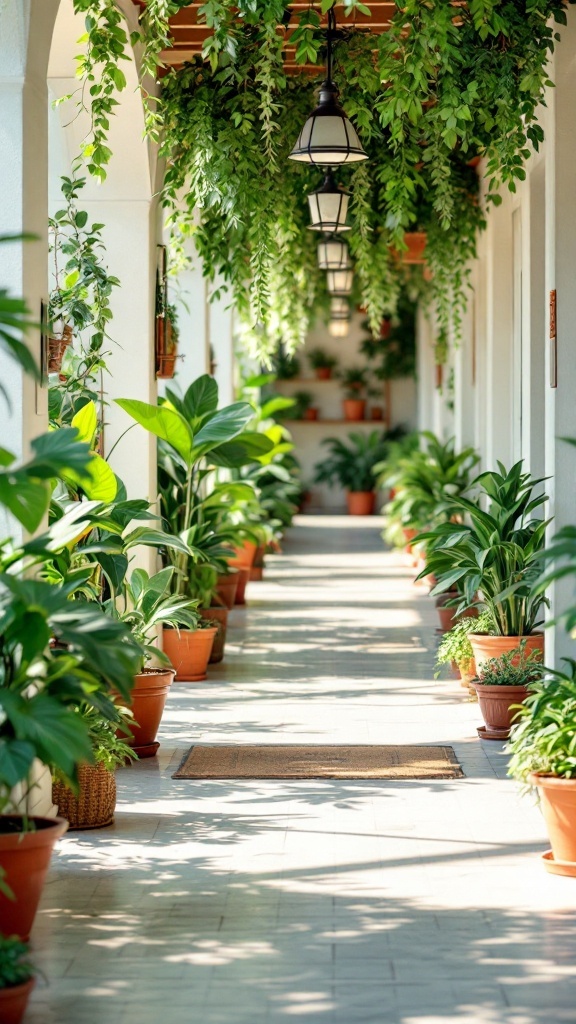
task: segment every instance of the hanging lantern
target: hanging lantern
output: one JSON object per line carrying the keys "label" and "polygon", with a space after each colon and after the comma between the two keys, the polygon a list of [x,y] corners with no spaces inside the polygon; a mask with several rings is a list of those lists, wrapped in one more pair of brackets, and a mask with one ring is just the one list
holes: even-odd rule
{"label": "hanging lantern", "polygon": [[345,242],[337,238],[325,238],[320,241],[318,245],[318,265],[321,270],[337,270],[350,268],[351,264],[348,247]]}
{"label": "hanging lantern", "polygon": [[338,90],[332,79],[332,41],[336,35],[336,22],[334,8],[328,11],[326,80],[320,85],[319,104],[306,121],[302,129],[289,158],[298,161],[322,165],[334,165],[364,160],[368,157],[361,144],[355,129],[338,102]]}
{"label": "hanging lantern", "polygon": [[349,320],[350,316],[350,309],[348,301],[344,298],[338,297],[331,298],[330,307],[330,314],[331,320]]}
{"label": "hanging lantern", "polygon": [[308,201],[311,221],[310,229],[332,234],[350,230],[350,226],[346,224],[349,196],[335,181],[332,173],[329,169],[320,188],[308,196]]}
{"label": "hanging lantern", "polygon": [[345,337],[348,335],[350,327],[350,320],[331,319],[328,325],[328,329],[331,336],[335,338],[340,338]]}
{"label": "hanging lantern", "polygon": [[337,296],[345,296],[350,295],[352,289],[353,277],[353,269],[346,269],[344,270],[329,270],[327,273],[327,288],[330,295]]}

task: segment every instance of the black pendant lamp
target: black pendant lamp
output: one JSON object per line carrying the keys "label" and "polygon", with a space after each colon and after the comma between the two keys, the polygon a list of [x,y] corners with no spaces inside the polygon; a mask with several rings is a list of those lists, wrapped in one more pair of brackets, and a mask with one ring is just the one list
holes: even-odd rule
{"label": "black pendant lamp", "polygon": [[326,234],[333,234],[350,230],[350,226],[346,224],[349,199],[349,194],[342,189],[336,182],[330,169],[327,171],[323,184],[319,189],[308,195],[308,200],[311,222],[309,226],[312,230],[320,231]]}
{"label": "black pendant lamp", "polygon": [[319,242],[317,250],[318,254],[318,265],[321,270],[340,270],[349,268],[351,264],[349,252],[346,242],[336,237],[328,237],[323,239]]}
{"label": "black pendant lamp", "polygon": [[332,42],[336,35],[336,21],[334,9],[332,7],[328,12],[326,80],[320,85],[319,104],[306,121],[302,129],[289,158],[301,162],[331,166],[368,159],[355,129],[338,102],[338,90],[332,79]]}
{"label": "black pendant lamp", "polygon": [[329,270],[327,274],[327,287],[328,293],[332,296],[349,296],[352,290],[353,278],[353,269],[344,269],[342,270]]}

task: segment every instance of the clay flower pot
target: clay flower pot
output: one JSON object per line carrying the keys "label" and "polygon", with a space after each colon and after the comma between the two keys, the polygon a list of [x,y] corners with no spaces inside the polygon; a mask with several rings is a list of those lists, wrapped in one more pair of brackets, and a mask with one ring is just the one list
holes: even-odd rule
{"label": "clay flower pot", "polygon": [[[526,641],[524,648],[526,654],[536,650],[541,652],[543,657],[544,645],[544,635],[540,633],[519,637],[496,636],[472,633],[468,635],[472,646],[477,667],[480,672],[484,663],[489,659],[496,658],[509,651],[519,648],[522,641]],[[517,658],[512,659],[512,664],[518,664],[520,657],[520,652]]]}
{"label": "clay flower pot", "polygon": [[264,562],[266,551],[266,545],[259,545],[256,551],[253,564],[250,570],[249,577],[249,581],[261,581],[263,578]]}
{"label": "clay flower pot", "polygon": [[318,420],[319,410],[317,407],[310,407],[304,411],[303,415],[303,419],[309,421],[314,421]]}
{"label": "clay flower pot", "polygon": [[212,652],[209,659],[209,663],[217,663],[222,661],[224,657],[227,627],[228,613],[228,608],[216,607],[211,607],[197,610],[204,621],[217,622],[217,632],[213,643]]}
{"label": "clay flower pot", "polygon": [[318,367],[315,371],[316,378],[320,380],[326,380],[331,379],[332,375],[332,367]]}
{"label": "clay flower pot", "polygon": [[457,616],[454,606],[447,606],[447,602],[456,596],[455,592],[448,592],[437,596],[435,600],[435,604],[438,614],[442,633],[449,632],[456,623],[463,618],[477,618],[478,614],[475,608],[469,609]]}
{"label": "clay flower pot", "polygon": [[366,404],[365,400],[353,398],[354,399],[343,399],[343,411],[344,419],[348,421],[359,421],[364,420]]}
{"label": "clay flower pot", "polygon": [[227,574],[218,575],[216,593],[220,600],[222,600],[228,609],[233,609],[235,602],[239,579],[239,575],[238,571],[234,570]]}
{"label": "clay flower pot", "polygon": [[57,805],[59,814],[68,821],[70,830],[83,830],[107,827],[113,823],[116,804],[116,783],[114,773],[105,768],[102,764],[96,765],[81,765],[78,770],[79,790],[78,796],[62,782],[53,782],[52,793],[53,802]]}
{"label": "clay flower pot", "polygon": [[380,406],[372,406],[371,409],[371,421],[383,421],[383,408]]}
{"label": "clay flower pot", "polygon": [[193,630],[163,628],[163,651],[169,658],[176,672],[175,681],[201,681],[207,678],[207,669],[217,629],[217,627]]}
{"label": "clay flower pot", "polygon": [[20,1024],[24,1016],[29,998],[35,982],[35,978],[31,978],[21,984],[0,989],[0,1021],[4,1024]]}
{"label": "clay flower pot", "polygon": [[126,740],[140,758],[153,757],[160,746],[156,739],[169,690],[174,678],[174,670],[170,668],[146,668],[136,676],[130,698],[130,705],[134,718],[134,724],[130,723],[131,737]]}
{"label": "clay flower pot", "polygon": [[529,779],[538,789],[542,811],[550,839],[552,849],[543,856],[545,867],[552,873],[572,876],[576,876],[576,779],[568,779],[555,776],[533,773]]}
{"label": "clay flower pot", "polygon": [[9,936],[16,935],[24,942],[28,940],[46,877],[53,848],[56,842],[67,830],[68,822],[61,818],[31,818],[35,830],[23,832],[23,818],[18,815],[0,816],[0,867],[5,871],[5,881],[16,898],[12,901],[0,891],[0,919],[3,933]]}
{"label": "clay flower pot", "polygon": [[528,689],[524,686],[484,685],[475,680],[471,683],[476,693],[485,725],[477,730],[480,737],[484,739],[497,740],[503,740],[509,737],[511,727],[518,713],[513,707],[524,701],[528,695]]}
{"label": "clay flower pot", "polygon": [[235,601],[235,605],[244,605],[246,602],[245,593],[247,584],[250,578],[250,568],[240,568],[238,571],[238,582]]}
{"label": "clay flower pot", "polygon": [[348,514],[362,516],[374,514],[375,500],[375,492],[371,491],[347,491],[346,496]]}
{"label": "clay flower pot", "polygon": [[249,568],[253,565],[257,549],[257,544],[249,540],[245,540],[242,545],[233,549],[233,553],[228,559],[228,564],[234,567],[241,568]]}

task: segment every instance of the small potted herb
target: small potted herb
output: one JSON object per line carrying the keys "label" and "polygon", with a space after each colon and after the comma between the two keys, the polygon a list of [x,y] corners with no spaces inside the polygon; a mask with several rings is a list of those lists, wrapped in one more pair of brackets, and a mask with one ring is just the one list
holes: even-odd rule
{"label": "small potted herb", "polygon": [[351,421],[356,421],[363,420],[365,416],[367,380],[367,373],[366,369],[356,367],[352,367],[340,373],[340,379],[343,385],[345,394],[343,402],[343,411],[344,419]]}
{"label": "small potted herb", "polygon": [[552,847],[543,857],[546,868],[553,873],[576,876],[576,661],[566,658],[566,671],[546,670],[546,678],[537,678],[529,684],[529,694],[522,706],[517,709],[517,721],[512,730],[508,750],[512,755],[509,766],[509,774],[524,783],[537,788]]}
{"label": "small potted herb", "polygon": [[301,420],[305,420],[314,421],[318,419],[319,409],[314,404],[314,397],[310,392],[300,391],[294,394],[295,405],[294,408],[294,418]]}
{"label": "small potted herb", "polygon": [[442,666],[448,664],[456,667],[463,686],[469,688],[472,680],[476,675],[476,670],[473,652],[469,637],[470,632],[479,628],[478,623],[481,622],[480,629],[484,626],[485,617],[480,616],[479,618],[465,617],[458,619],[449,631],[444,633],[438,649],[436,662],[437,676]]}
{"label": "small potted herb", "polygon": [[519,649],[510,650],[497,657],[486,660],[482,665],[477,676],[472,682],[478,698],[485,725],[478,728],[478,734],[482,739],[500,740],[509,738],[511,725],[518,716],[518,707],[528,696],[528,686],[542,679],[543,669],[540,651],[527,649],[522,643]]}
{"label": "small potted herb", "polygon": [[286,354],[280,351],[275,358],[273,364],[273,369],[278,380],[290,380],[300,376],[300,362],[295,356]]}
{"label": "small potted herb", "polygon": [[4,1024],[19,1024],[24,1017],[29,997],[33,987],[36,970],[29,958],[29,947],[16,936],[7,937],[0,935],[0,1021]]}
{"label": "small potted herb", "polygon": [[332,373],[338,362],[337,358],[331,355],[320,348],[316,348],[307,353],[307,357],[311,367],[315,372],[316,378],[320,380],[326,380],[332,378]]}

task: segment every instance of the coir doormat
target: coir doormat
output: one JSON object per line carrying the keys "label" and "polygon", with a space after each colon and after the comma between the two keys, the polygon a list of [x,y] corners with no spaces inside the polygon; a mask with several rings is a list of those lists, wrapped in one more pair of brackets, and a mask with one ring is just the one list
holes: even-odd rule
{"label": "coir doormat", "polygon": [[451,746],[393,745],[241,745],[193,745],[173,777],[177,779],[384,779],[390,780],[415,779],[451,779],[465,777]]}

